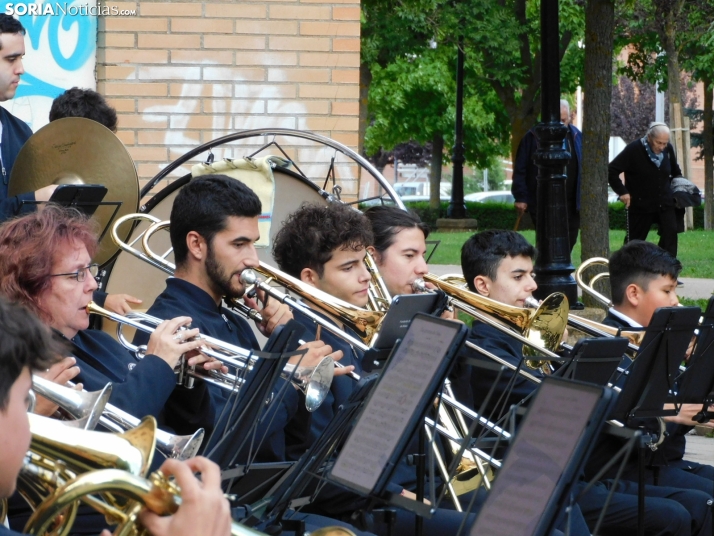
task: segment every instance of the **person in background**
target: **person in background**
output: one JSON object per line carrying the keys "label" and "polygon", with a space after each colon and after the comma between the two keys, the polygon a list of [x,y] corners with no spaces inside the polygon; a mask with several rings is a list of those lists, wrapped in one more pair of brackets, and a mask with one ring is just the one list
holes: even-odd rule
{"label": "person in background", "polygon": [[[658,223],[659,246],[676,258],[678,247],[678,232],[683,232],[683,209],[678,215],[671,186],[672,178],[683,177],[673,147],[670,143],[670,131],[665,123],[653,122],[643,137],[630,143],[608,165],[608,179],[610,186],[617,194],[627,209],[628,232],[624,240],[646,240],[650,229],[654,223]],[[620,177],[624,173],[624,184]]]}
{"label": "person in background", "polygon": [[[560,103],[561,122],[567,126],[568,130],[564,143],[571,157],[566,166],[566,203],[568,214],[569,245],[571,253],[576,243],[580,225],[580,197],[582,170],[582,133],[578,128],[571,124],[571,115],[568,101],[563,99]],[[513,179],[511,191],[515,199],[515,207],[519,215],[528,212],[535,226],[537,226],[537,180],[538,170],[533,159],[538,148],[535,132],[531,128],[522,139],[517,150],[513,173]]]}

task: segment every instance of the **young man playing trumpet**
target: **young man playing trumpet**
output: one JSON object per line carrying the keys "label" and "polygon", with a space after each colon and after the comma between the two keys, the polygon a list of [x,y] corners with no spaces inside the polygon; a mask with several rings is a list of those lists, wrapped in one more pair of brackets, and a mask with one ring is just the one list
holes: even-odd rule
{"label": "young man playing trumpet", "polygon": [[[263,321],[257,326],[263,334],[268,335],[279,325],[293,318],[289,309],[277,300],[264,300],[262,307],[257,300],[244,297],[245,287],[240,278],[244,270],[257,267],[259,262],[254,243],[260,238],[258,220],[262,210],[260,200],[254,192],[240,181],[221,175],[206,175],[193,180],[181,189],[172,204],[170,233],[176,265],[174,277],[166,280],[166,287],[147,312],[151,315],[161,318],[191,312],[192,326],[200,328],[201,333],[249,350],[260,350],[260,346],[247,321],[222,305],[223,298],[240,299],[260,313]],[[268,419],[272,423],[263,449],[259,455],[259,461],[278,461],[285,458],[283,430],[299,405],[297,390],[288,389],[285,396],[271,409],[277,417]],[[342,356],[323,342],[318,341],[305,344],[307,351],[300,364],[304,366],[313,366],[329,354],[337,360]],[[228,391],[216,386],[208,385],[214,414],[219,415],[228,400]],[[186,411],[184,417],[195,427],[214,423],[192,422],[191,411]],[[145,334],[137,333],[134,343],[143,343],[146,339]],[[176,400],[176,405],[181,408],[182,400]]]}
{"label": "young man playing trumpet", "polygon": [[[613,306],[609,311],[604,323],[622,330],[629,330],[647,327],[656,308],[677,306],[679,302],[676,294],[677,280],[682,267],[681,263],[666,251],[653,243],[633,239],[611,255],[609,262],[610,283]],[[683,404],[676,417],[666,417],[668,435],[654,454],[653,465],[657,466],[659,481],[664,485],[695,488],[711,494],[714,489],[714,467],[684,460],[686,441],[685,435],[697,424],[692,419],[702,408],[702,404]],[[653,472],[648,471],[647,478],[652,482]]]}
{"label": "young man playing trumpet", "polygon": [[[30,433],[27,411],[33,373],[50,366],[56,358],[58,347],[52,340],[49,333],[31,313],[22,307],[0,299],[0,339],[4,342],[0,347],[0,428],[3,432],[0,436],[0,500],[7,498],[14,493],[18,476],[30,444]],[[174,476],[182,491],[182,503],[175,515],[162,517],[145,510],[140,515],[141,523],[155,536],[194,536],[198,534],[209,534],[213,536],[228,536],[231,532],[231,520],[230,509],[220,487],[220,474],[217,466],[204,458],[195,458],[184,463],[168,459],[160,469],[168,476]],[[0,536],[20,536],[19,532],[12,531],[0,522]],[[199,481],[192,472],[200,472],[203,478]],[[101,536],[110,536],[109,531],[104,531]]]}

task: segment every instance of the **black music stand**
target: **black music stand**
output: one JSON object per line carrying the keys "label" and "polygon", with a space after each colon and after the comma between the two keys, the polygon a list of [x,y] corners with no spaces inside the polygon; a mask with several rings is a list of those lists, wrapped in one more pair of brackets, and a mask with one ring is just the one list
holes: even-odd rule
{"label": "black music stand", "polygon": [[[635,360],[626,372],[627,377],[610,418],[629,426],[635,427],[646,418],[677,415],[679,409],[675,402],[675,409],[667,410],[663,408],[678,375],[679,365],[683,359],[698,322],[701,311],[698,307],[669,307],[656,309],[651,319]],[[638,454],[639,473],[638,484],[638,518],[639,534],[644,535],[644,502],[645,454],[653,442],[648,433],[639,438],[640,443]]]}
{"label": "black music stand", "polygon": [[516,437],[508,450],[500,472],[469,534],[478,536],[501,535],[506,522],[509,536],[543,536],[551,533],[565,513],[567,507],[572,504],[571,491],[594,444],[594,440],[613,404],[614,392],[608,388],[548,376],[543,382],[530,404]]}
{"label": "black music stand", "polygon": [[620,337],[608,338],[587,338],[578,340],[571,353],[571,361],[554,373],[554,376],[606,386],[613,376],[628,347],[628,339]]}
{"label": "black music stand", "polygon": [[246,459],[249,466],[265,437],[256,437],[259,420],[269,414],[269,405],[265,402],[273,397],[272,404],[277,403],[287,389],[293,389],[289,382],[283,382],[281,389],[274,393],[273,388],[289,358],[296,353],[284,353],[285,349],[298,347],[298,341],[304,332],[304,326],[293,320],[274,331],[266,345],[264,352],[254,352],[255,356],[260,358],[245,379],[246,381],[241,388],[232,392],[222,414],[218,418],[215,429],[206,443],[204,455],[219,465],[225,471],[233,469],[230,473],[223,475],[224,480],[229,479],[228,489],[234,484],[234,479],[246,474],[250,467],[241,466],[237,471],[235,464],[239,457]]}
{"label": "black music stand", "polygon": [[[262,511],[263,516],[256,516],[254,524],[261,518],[276,518],[280,521],[288,508],[300,506],[310,501],[303,496],[311,480],[328,472],[324,464],[338,445],[343,444],[337,459],[326,480],[371,498],[371,505],[385,501],[413,511],[422,516],[431,516],[431,508],[419,502],[410,500],[386,491],[387,484],[417,427],[423,428],[425,415],[448,373],[467,331],[464,325],[417,313],[404,339],[395,348],[382,375],[377,379],[376,375],[362,379],[346,404],[341,407],[322,435],[290,471],[292,476],[284,480],[266,504],[253,506],[254,510]],[[369,472],[375,479],[375,485],[369,490],[352,479],[349,459],[355,457],[355,450],[359,456],[369,455],[369,467],[379,467]],[[380,435],[364,436],[363,428],[374,424],[374,418],[388,410],[385,401],[392,403],[392,409],[397,408],[402,418],[390,421],[389,427],[380,427]],[[390,452],[383,451],[384,443],[375,444],[385,438],[386,429],[394,431]],[[360,439],[367,439],[368,445],[359,445]],[[413,384],[411,390],[404,386],[404,382]],[[417,378],[412,371],[421,369],[419,374]],[[411,371],[407,375],[403,369]]]}
{"label": "black music stand", "polygon": [[702,411],[694,418],[699,422],[707,422],[712,416],[707,409],[714,401],[714,296],[709,301],[701,323],[698,329],[697,343],[694,352],[690,358],[686,369],[679,377],[677,381],[677,398],[683,403],[703,403]]}
{"label": "black music stand", "polygon": [[636,358],[627,371],[628,376],[611,418],[626,424],[630,421],[650,417],[672,416],[677,414],[678,409],[664,410],[663,405],[675,383],[679,368],[698,322],[701,311],[698,307],[669,307],[657,309],[653,315]]}

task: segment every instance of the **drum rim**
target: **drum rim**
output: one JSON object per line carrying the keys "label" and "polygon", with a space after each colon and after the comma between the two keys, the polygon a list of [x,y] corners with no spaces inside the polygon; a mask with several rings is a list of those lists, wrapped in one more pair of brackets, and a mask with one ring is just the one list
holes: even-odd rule
{"label": "drum rim", "polygon": [[[155,206],[178,188],[183,186],[191,180],[193,174],[189,173],[173,181],[157,192],[144,204],[139,208],[139,212],[144,213],[149,213]],[[289,168],[283,167],[273,168],[273,172],[278,172],[287,174],[292,178],[300,181],[311,188],[319,194],[323,191],[315,183]],[[144,195],[148,195],[151,191],[147,191]]]}
{"label": "drum rim", "polygon": [[[386,192],[398,208],[407,209],[393,187],[371,162],[348,147],[332,139],[313,132],[282,128],[264,128],[239,131],[207,142],[189,151],[164,168],[141,189],[140,198],[142,198],[150,192],[154,186],[183,164],[198,155],[220,145],[234,141],[259,136],[289,136],[306,139],[321,143],[342,153],[353,160],[372,175],[372,176]],[[332,195],[315,185],[319,194],[326,198]],[[314,183],[305,177],[302,178],[314,185]]]}

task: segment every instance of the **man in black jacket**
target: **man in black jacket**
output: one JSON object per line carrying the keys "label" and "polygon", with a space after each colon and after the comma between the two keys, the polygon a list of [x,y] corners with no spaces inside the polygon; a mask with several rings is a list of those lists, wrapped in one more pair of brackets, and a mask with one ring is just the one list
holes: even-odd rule
{"label": "man in black jacket", "polygon": [[[0,221],[18,214],[22,206],[22,201],[48,201],[57,185],[51,185],[35,191],[8,198],[8,185],[11,171],[18,153],[28,138],[32,135],[32,131],[26,123],[13,115],[4,108],[0,106],[0,172],[2,179],[0,186]],[[7,101],[14,97],[19,84],[20,76],[25,73],[22,60],[25,53],[24,38],[25,30],[21,23],[9,15],[0,14],[0,101]],[[28,204],[27,207],[32,208],[34,204]]]}
{"label": "man in black jacket", "polygon": [[[582,170],[582,132],[570,123],[570,108],[567,100],[560,100],[561,121],[567,126],[568,130],[564,144],[571,156],[566,166],[566,202],[568,213],[569,244],[571,252],[577,240],[580,224],[580,194]],[[537,223],[537,179],[538,169],[533,159],[538,148],[535,132],[531,128],[522,139],[518,148],[514,165],[513,180],[511,190],[515,200],[514,205],[520,215],[527,210],[535,227]]]}
{"label": "man in black jacket", "polygon": [[[625,240],[645,240],[653,223],[658,223],[660,239],[658,244],[673,256],[677,257],[677,248],[678,216],[676,212],[671,184],[672,179],[683,176],[670,141],[670,129],[663,123],[652,123],[645,136],[627,145],[623,150],[609,165],[608,179],[611,187],[618,194],[628,210],[628,233]],[[625,184],[619,178],[624,172]]]}

